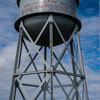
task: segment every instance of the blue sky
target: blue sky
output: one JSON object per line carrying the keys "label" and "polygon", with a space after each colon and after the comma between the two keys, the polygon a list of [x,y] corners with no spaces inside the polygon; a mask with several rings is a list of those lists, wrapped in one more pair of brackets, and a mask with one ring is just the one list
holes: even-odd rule
{"label": "blue sky", "polygon": [[85,17],[98,16],[99,16],[99,9],[98,11],[99,7],[99,0],[88,0],[86,1],[80,0],[79,10],[79,14]]}
{"label": "blue sky", "polygon": [[[100,98],[99,93],[100,95],[100,91],[99,89],[100,85],[99,76],[99,0],[80,0],[80,4],[78,10],[79,16],[82,22],[82,28],[80,32],[81,44],[82,52],[84,61],[85,69],[87,80],[89,94],[90,100],[99,100]],[[1,11],[0,18],[0,100],[8,100],[10,88],[11,82],[11,76],[13,72],[13,68],[15,56],[16,48],[17,44],[18,34],[15,30],[13,24],[18,15],[18,9],[16,4],[16,0],[6,0],[6,3],[5,0],[0,0],[0,13]]]}
{"label": "blue sky", "polygon": [[[80,31],[80,33],[81,36],[83,36],[85,37],[80,39],[82,39],[82,48],[84,49],[85,57],[83,57],[87,60],[85,61],[89,61],[86,63],[93,69],[98,72],[99,70],[99,63],[98,58],[99,60],[98,56],[99,58],[99,48],[98,50],[99,46],[99,33],[98,35],[99,31],[99,21],[98,22],[99,18],[98,20],[99,12],[99,7],[98,3],[99,5],[99,0],[87,0],[85,3],[83,0],[79,0],[81,1],[80,3],[79,10],[78,8],[79,15],[82,19],[82,25],[84,25],[83,27],[86,27],[81,29],[83,30],[80,30],[83,31],[82,34],[81,33]],[[85,22],[84,20],[83,18],[85,18]],[[89,21],[88,19],[89,17]],[[97,23],[98,25],[96,25]],[[96,59],[97,57],[97,61]],[[90,62],[89,60],[90,58]],[[85,31],[86,30],[88,31]],[[91,63],[92,62],[94,63]]]}

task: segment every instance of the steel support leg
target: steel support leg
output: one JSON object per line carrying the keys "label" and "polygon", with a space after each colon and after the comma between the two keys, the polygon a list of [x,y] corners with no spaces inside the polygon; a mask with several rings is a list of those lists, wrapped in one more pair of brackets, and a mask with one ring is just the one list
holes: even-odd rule
{"label": "steel support leg", "polygon": [[[44,94],[43,92],[44,97],[43,95],[43,100],[46,100],[46,81],[44,84]],[[44,47],[44,58],[46,62],[47,60],[47,47]],[[44,70],[46,70],[46,67],[44,63]],[[46,77],[46,73],[44,73],[44,79]]]}
{"label": "steel support leg", "polygon": [[[16,56],[14,68],[14,74],[16,74],[16,72],[19,67],[21,57],[22,45],[22,32],[20,28],[20,31],[18,43],[17,47]],[[12,82],[10,94],[9,100],[15,100],[16,92],[16,84],[15,86],[16,79],[13,75],[12,77]]]}
{"label": "steel support leg", "polygon": [[50,78],[51,84],[50,82],[51,88],[51,100],[53,100],[53,27],[52,16],[51,18],[51,22],[49,24],[49,28],[50,34],[49,32],[50,44],[50,66],[52,71],[51,72],[51,80]]}
{"label": "steel support leg", "polygon": [[[74,86],[76,93],[75,97],[76,95],[76,100],[79,100],[78,90],[76,90],[77,84],[77,78],[78,77],[74,76]],[[71,53],[73,57],[74,59],[74,55],[73,42],[73,38],[70,43],[70,44]],[[75,74],[77,74],[76,69],[75,63],[74,62],[72,58],[72,62],[73,72]]]}
{"label": "steel support leg", "polygon": [[[76,36],[77,34],[77,41],[78,49],[80,60],[80,64],[81,70],[83,75],[85,75],[84,65],[83,62],[81,50],[80,41],[79,33],[77,32]],[[89,100],[87,87],[86,82],[86,77],[83,81],[84,87],[83,85],[85,92],[85,100]]]}

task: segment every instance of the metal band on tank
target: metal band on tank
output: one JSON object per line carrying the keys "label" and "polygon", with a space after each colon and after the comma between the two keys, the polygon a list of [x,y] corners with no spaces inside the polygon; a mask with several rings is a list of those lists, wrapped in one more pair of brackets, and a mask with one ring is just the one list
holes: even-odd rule
{"label": "metal band on tank", "polygon": [[[79,0],[76,0],[77,8],[79,5]],[[20,1],[20,0],[17,0],[17,4],[19,7]]]}
{"label": "metal band on tank", "polygon": [[76,5],[75,0],[41,0],[43,1],[39,0],[21,0],[20,5],[20,17],[25,16],[30,14],[41,13],[46,13],[51,12],[60,13],[73,16],[74,17],[76,17],[77,13],[76,15],[76,9],[77,9]]}

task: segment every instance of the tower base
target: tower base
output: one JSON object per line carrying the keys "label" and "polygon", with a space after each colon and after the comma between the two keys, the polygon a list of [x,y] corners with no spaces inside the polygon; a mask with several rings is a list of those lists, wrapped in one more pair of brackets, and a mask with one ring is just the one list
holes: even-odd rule
{"label": "tower base", "polygon": [[[19,38],[16,56],[14,71],[12,82],[11,91],[9,100],[89,100],[88,95],[85,76],[83,63],[80,45],[79,35],[78,31],[78,27],[77,24],[73,32],[69,38],[66,42],[61,32],[52,15],[49,18],[48,22],[49,26],[49,47],[44,46],[42,47],[36,45],[43,32],[45,29],[45,27],[43,28],[37,38],[34,42],[28,32],[24,26],[22,21],[21,21],[19,30],[20,30]],[[53,45],[53,28],[56,28],[61,39],[62,39],[63,43],[62,45],[55,47]],[[27,41],[23,34],[27,34],[26,35],[29,41]]]}

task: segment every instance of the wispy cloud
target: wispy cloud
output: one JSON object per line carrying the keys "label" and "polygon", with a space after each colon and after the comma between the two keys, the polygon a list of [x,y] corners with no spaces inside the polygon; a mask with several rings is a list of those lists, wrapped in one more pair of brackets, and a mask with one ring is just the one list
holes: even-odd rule
{"label": "wispy cloud", "polygon": [[87,82],[88,89],[89,97],[90,100],[99,100],[100,98],[100,94],[99,96],[100,92],[100,88],[99,90],[100,86],[99,73],[97,73],[89,68],[88,66],[85,66],[85,70]]}
{"label": "wispy cloud", "polygon": [[[84,0],[80,0],[79,10],[78,8],[78,10],[80,15],[88,17],[95,16],[99,16],[99,0],[87,0],[85,3]],[[92,9],[93,10],[88,10],[88,9]]]}
{"label": "wispy cloud", "polygon": [[80,35],[82,48],[84,61],[86,65],[90,66],[91,69],[98,71],[99,69],[99,58],[98,60],[99,56],[99,20],[98,22],[99,18],[100,17],[93,16],[91,17],[82,17],[82,30],[80,31]]}
{"label": "wispy cloud", "polygon": [[98,22],[99,18],[100,17],[93,16],[91,17],[81,17],[82,25],[83,26],[81,32],[81,34],[87,37],[88,36],[98,36],[99,34],[99,20]]}
{"label": "wispy cloud", "polygon": [[14,20],[15,22],[14,17],[16,17],[17,13],[17,6],[15,6],[15,1],[12,2],[12,0],[7,0],[5,4],[5,1],[0,1],[0,13],[1,11],[0,18],[0,28],[1,26],[0,31],[0,47],[3,47],[1,46],[6,45],[12,42],[13,41],[17,40],[18,39],[14,37],[16,37],[16,33],[14,29]]}

